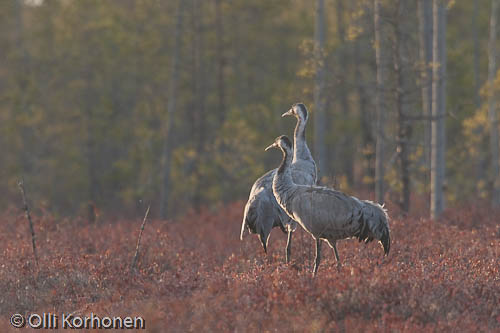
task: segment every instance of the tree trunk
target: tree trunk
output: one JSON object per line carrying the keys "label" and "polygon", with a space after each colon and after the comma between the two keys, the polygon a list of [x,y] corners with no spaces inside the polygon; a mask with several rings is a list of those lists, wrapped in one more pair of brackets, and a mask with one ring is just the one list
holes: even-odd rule
{"label": "tree trunk", "polygon": [[325,80],[324,57],[325,31],[325,23],[324,0],[317,0],[316,4],[315,31],[315,38],[314,53],[316,68],[316,73],[314,95],[315,112],[314,119],[314,149],[316,156],[316,160],[318,167],[318,180],[320,180],[321,175],[325,175],[328,163],[326,154],[325,135],[326,117],[324,95]]}
{"label": "tree trunk", "polygon": [[363,166],[364,171],[363,174],[368,176],[370,180],[370,187],[371,189],[375,178],[375,170],[373,166],[374,156],[375,141],[373,137],[372,115],[371,109],[369,105],[367,92],[365,86],[365,79],[364,81],[360,70],[361,62],[358,42],[355,42],[354,49],[355,76],[357,79],[357,83],[356,87],[359,100],[359,111],[361,119],[362,140],[363,150],[363,157],[364,161]]}
{"label": "tree trunk", "polygon": [[204,40],[204,28],[203,24],[204,20],[203,6],[204,0],[193,0],[194,38],[194,44],[195,72],[193,85],[195,89],[195,103],[193,110],[195,113],[195,122],[196,154],[198,160],[195,164],[195,183],[193,197],[193,206],[197,209],[200,207],[202,199],[202,193],[204,186],[203,174],[201,170],[205,161],[205,150],[207,126],[206,117],[206,86]]}
{"label": "tree trunk", "polygon": [[445,85],[446,81],[446,12],[445,3],[441,0],[434,0],[433,5],[433,67],[432,90],[432,131],[431,154],[431,218],[438,218],[444,209],[444,197],[443,190],[445,175],[445,127],[446,93]]}
{"label": "tree trunk", "polygon": [[224,69],[225,65],[224,52],[224,38],[223,19],[221,5],[221,0],[215,0],[215,21],[216,43],[216,48],[217,78],[217,94],[218,102],[219,122],[220,126],[222,126],[225,120],[226,113],[225,98],[225,92]]}
{"label": "tree trunk", "polygon": [[430,154],[431,140],[431,121],[432,99],[432,68],[431,64],[432,60],[432,38],[433,34],[432,21],[432,4],[431,0],[419,0],[418,3],[419,39],[420,48],[419,49],[419,56],[422,67],[421,73],[422,107],[422,113],[424,120],[424,162],[427,169],[430,170],[430,162],[431,158]]}
{"label": "tree trunk", "polygon": [[[344,0],[337,0],[336,4],[337,4],[336,12],[337,16],[337,30],[339,42],[337,61],[338,63],[338,77],[339,85],[337,89],[337,94],[345,121],[349,121],[350,116],[348,99],[348,95],[346,87],[347,83],[347,78],[348,64],[349,55],[347,54],[348,48],[347,50],[348,45],[345,41],[345,24],[343,19],[344,11]],[[340,155],[342,163],[342,173],[346,175],[348,184],[352,185],[354,181],[353,152],[353,138],[349,135],[350,131],[344,129],[344,133],[340,141]]]}
{"label": "tree trunk", "polygon": [[174,136],[173,129],[174,116],[176,107],[176,100],[179,77],[179,69],[182,29],[183,13],[185,2],[184,0],[179,0],[179,3],[176,15],[176,23],[174,33],[175,42],[172,57],[172,62],[171,73],[169,79],[167,109],[167,123],[165,131],[165,137],[162,160],[163,171],[162,184],[160,191],[160,214],[161,218],[165,219],[169,213],[168,209],[168,205],[170,186],[170,180],[171,158],[173,147],[173,140]]}
{"label": "tree trunk", "polygon": [[[31,69],[31,61],[26,44],[26,40],[24,16],[24,5],[23,1],[18,0],[14,2],[14,9],[16,28],[15,40],[18,54],[15,64],[18,93],[18,112],[28,117],[29,109],[28,91],[29,89]],[[33,129],[21,123],[20,131],[23,147],[22,151],[19,152],[20,164],[23,175],[30,174],[34,164],[32,147],[33,143],[32,141],[33,135],[32,133]]]}
{"label": "tree trunk", "polygon": [[[480,90],[481,86],[480,75],[480,40],[478,36],[479,1],[480,0],[473,0],[473,8],[471,30],[472,30],[473,50],[473,60],[474,94],[474,103],[477,110],[480,108],[481,104]],[[487,157],[482,154],[475,160],[471,162],[474,164],[474,170],[476,182],[477,184],[481,180],[489,181],[488,176],[485,180],[484,174],[485,166],[488,164]],[[483,129],[478,125],[473,131],[473,135],[480,136]]]}
{"label": "tree trunk", "polygon": [[84,111],[86,119],[86,152],[87,166],[88,188],[87,216],[90,223],[94,223],[97,219],[96,206],[98,191],[97,166],[96,149],[96,142],[94,126],[94,117],[92,101],[96,100],[92,89],[91,74],[91,69],[87,67],[86,84],[87,86],[83,95],[84,100],[83,101]]}
{"label": "tree trunk", "polygon": [[499,150],[499,146],[498,123],[496,111],[496,97],[493,91],[493,87],[496,74],[496,29],[498,6],[498,0],[492,0],[489,43],[488,54],[489,59],[488,74],[488,80],[490,92],[488,98],[488,108],[490,131],[490,142],[491,164],[492,174],[491,178],[492,190],[492,205],[497,207],[500,203],[500,185]]}
{"label": "tree trunk", "polygon": [[404,96],[407,91],[404,78],[403,67],[403,55],[404,49],[402,44],[404,39],[401,24],[401,12],[403,8],[403,3],[399,0],[397,1],[398,11],[394,27],[393,57],[394,71],[396,86],[394,90],[396,103],[398,127],[397,146],[398,155],[400,163],[400,179],[402,186],[402,193],[399,205],[404,212],[408,212],[410,207],[410,188],[409,157],[409,142],[412,129],[410,121],[407,116],[408,111]]}
{"label": "tree trunk", "polygon": [[472,16],[472,30],[473,46],[474,50],[473,52],[474,62],[473,66],[474,76],[474,99],[476,108],[479,108],[481,103],[480,98],[480,78],[479,74],[480,66],[480,49],[478,33],[478,22],[477,22],[479,14],[479,0],[474,0],[474,10]]}
{"label": "tree trunk", "polygon": [[375,183],[375,191],[376,201],[383,204],[384,198],[384,138],[385,116],[385,100],[384,96],[385,80],[385,70],[386,62],[384,50],[381,22],[381,5],[380,0],[374,0],[374,16],[375,46],[377,71],[376,104],[376,112],[377,116],[376,125],[376,148]]}

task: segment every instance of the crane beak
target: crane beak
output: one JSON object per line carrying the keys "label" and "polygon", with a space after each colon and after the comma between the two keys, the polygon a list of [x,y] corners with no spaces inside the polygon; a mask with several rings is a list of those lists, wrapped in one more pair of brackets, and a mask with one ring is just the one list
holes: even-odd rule
{"label": "crane beak", "polygon": [[293,115],[293,109],[291,109],[286,112],[282,114],[282,117],[289,116]]}
{"label": "crane beak", "polygon": [[277,147],[277,145],[278,144],[274,143],[265,148],[265,151],[269,150],[269,149]]}

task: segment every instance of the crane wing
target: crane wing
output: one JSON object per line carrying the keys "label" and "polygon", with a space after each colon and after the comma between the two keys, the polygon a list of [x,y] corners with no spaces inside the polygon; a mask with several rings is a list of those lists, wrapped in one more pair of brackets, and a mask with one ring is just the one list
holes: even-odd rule
{"label": "crane wing", "polygon": [[298,186],[292,198],[289,211],[294,213],[293,218],[303,225],[309,232],[321,238],[340,238],[352,236],[352,233],[359,228],[359,219],[362,209],[362,203],[338,191],[324,187],[310,186]]}

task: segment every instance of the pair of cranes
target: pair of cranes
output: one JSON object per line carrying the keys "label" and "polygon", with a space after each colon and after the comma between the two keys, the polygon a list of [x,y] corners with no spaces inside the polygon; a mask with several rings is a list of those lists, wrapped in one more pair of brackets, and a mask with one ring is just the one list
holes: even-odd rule
{"label": "pair of cranes", "polygon": [[297,223],[315,239],[316,245],[316,253],[313,274],[317,273],[321,258],[321,240],[326,241],[334,250],[337,263],[341,264],[335,241],[343,239],[354,237],[367,243],[375,239],[379,240],[383,247],[386,255],[390,252],[390,236],[387,212],[381,205],[367,200],[361,200],[328,187],[316,186],[317,174],[316,165],[308,147],[305,136],[305,129],[308,118],[308,111],[304,104],[298,103],[293,105],[291,109],[281,116],[295,116],[297,121],[294,133],[294,144],[285,136],[280,136],[266,149],[277,148],[283,152],[283,159],[279,167],[268,172],[259,178],[253,185],[245,208],[240,237],[242,239],[246,228],[251,233],[257,234],[266,253],[270,233],[273,227],[280,227],[283,232],[287,234],[286,257],[286,262],[290,262],[292,234],[297,227]]}

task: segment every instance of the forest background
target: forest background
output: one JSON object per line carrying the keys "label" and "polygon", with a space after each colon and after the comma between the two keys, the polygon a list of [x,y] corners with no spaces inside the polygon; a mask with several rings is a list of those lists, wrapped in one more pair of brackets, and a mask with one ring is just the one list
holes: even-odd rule
{"label": "forest background", "polygon": [[[311,113],[306,136],[318,164],[321,182],[347,192],[373,193],[376,178],[382,179],[382,201],[394,201],[403,211],[411,209],[411,199],[418,196],[430,201],[432,158],[432,121],[443,120],[445,175],[441,186],[447,207],[480,200],[495,200],[495,184],[498,172],[490,132],[497,128],[495,91],[499,89],[494,59],[496,40],[490,28],[497,13],[489,0],[441,2],[444,31],[445,66],[432,62],[433,20],[432,1],[376,1],[236,0],[134,1],[8,0],[0,3],[0,193],[0,211],[22,203],[17,183],[23,178],[33,208],[49,211],[56,216],[81,215],[95,220],[101,214],[143,215],[146,203],[152,202],[151,216],[169,217],[202,206],[213,207],[246,198],[254,180],[279,163],[280,155],[263,151],[279,134],[292,135],[294,120],[279,117],[295,102],[304,102]],[[435,67],[443,68],[445,103],[442,116],[432,117],[428,96]],[[377,157],[384,169],[381,175],[375,170]],[[384,143],[382,153],[377,156],[377,141]]]}

